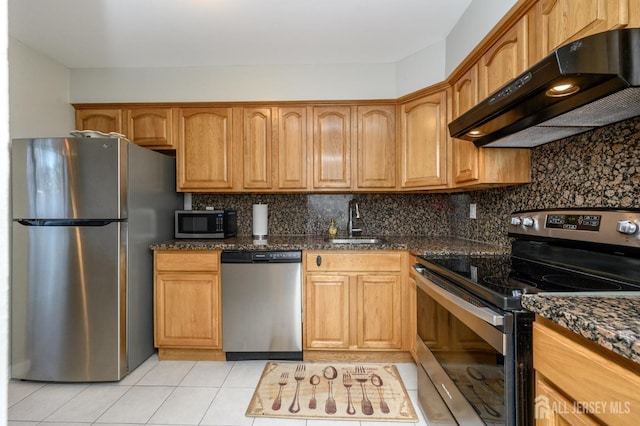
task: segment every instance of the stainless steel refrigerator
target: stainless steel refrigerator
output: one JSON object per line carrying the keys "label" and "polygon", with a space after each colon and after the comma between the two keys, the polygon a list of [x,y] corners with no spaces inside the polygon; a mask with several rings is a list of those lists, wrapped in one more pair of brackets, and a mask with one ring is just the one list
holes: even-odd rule
{"label": "stainless steel refrigerator", "polygon": [[173,237],[173,213],[183,204],[175,189],[175,158],[140,147],[124,139],[98,138],[13,139],[11,152],[12,196],[11,376],[18,379],[73,382],[118,381],[153,354],[153,268],[150,244]]}

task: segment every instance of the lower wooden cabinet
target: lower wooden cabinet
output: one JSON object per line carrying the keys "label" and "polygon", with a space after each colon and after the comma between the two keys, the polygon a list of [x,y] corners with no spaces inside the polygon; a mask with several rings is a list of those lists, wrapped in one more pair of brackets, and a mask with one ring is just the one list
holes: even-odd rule
{"label": "lower wooden cabinet", "polygon": [[159,359],[225,359],[222,350],[220,258],[220,251],[154,251],[154,342],[159,351]]}
{"label": "lower wooden cabinet", "polygon": [[404,252],[387,251],[381,252],[310,251],[305,253],[305,285],[304,350],[310,352],[309,357],[305,352],[305,358],[313,359],[313,351],[406,351],[410,349],[408,339],[404,338],[403,332],[408,326],[404,319],[409,306],[405,306],[410,298],[410,290],[405,277],[402,273],[408,254]]}
{"label": "lower wooden cabinet", "polygon": [[533,359],[536,378],[535,416],[537,425],[635,425],[640,417],[640,366],[633,362],[585,338],[542,318],[537,318],[533,326]]}

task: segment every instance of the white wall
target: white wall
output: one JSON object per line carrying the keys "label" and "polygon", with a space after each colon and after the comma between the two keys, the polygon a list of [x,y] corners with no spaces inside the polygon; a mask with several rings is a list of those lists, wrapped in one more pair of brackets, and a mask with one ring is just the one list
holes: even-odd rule
{"label": "white wall", "polygon": [[445,74],[448,76],[462,61],[513,6],[517,0],[473,0],[463,15],[453,29],[446,38],[446,47]]}
{"label": "white wall", "polygon": [[8,396],[6,383],[8,383],[8,371],[3,367],[9,365],[8,351],[9,347],[9,310],[8,306],[9,294],[9,249],[8,238],[10,226],[9,205],[9,130],[8,126],[9,120],[9,113],[8,96],[4,96],[8,91],[8,68],[7,47],[8,43],[7,0],[0,0],[0,93],[2,93],[0,105],[0,223],[2,228],[0,232],[0,325],[0,374],[0,424],[7,424],[7,404]]}
{"label": "white wall", "polygon": [[95,102],[229,101],[355,99],[395,98],[395,64],[338,64],[332,65],[231,66],[225,67],[131,69],[71,69],[71,85],[70,98],[73,103]]}
{"label": "white wall", "polygon": [[9,89],[10,131],[11,138],[66,136],[74,127],[75,120],[73,108],[69,105],[70,79],[69,69],[28,47],[19,41],[9,37]]}
{"label": "white wall", "polygon": [[441,82],[446,79],[447,75],[445,72],[445,49],[446,45],[443,40],[442,42],[432,45],[404,59],[396,64],[396,87],[395,98]]}

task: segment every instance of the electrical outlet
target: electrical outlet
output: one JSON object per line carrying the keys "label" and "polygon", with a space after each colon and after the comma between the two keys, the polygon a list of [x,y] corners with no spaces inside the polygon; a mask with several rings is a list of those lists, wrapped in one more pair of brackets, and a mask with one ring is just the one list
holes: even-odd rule
{"label": "electrical outlet", "polygon": [[469,216],[470,219],[477,219],[476,208],[477,207],[475,203],[471,203],[470,205]]}

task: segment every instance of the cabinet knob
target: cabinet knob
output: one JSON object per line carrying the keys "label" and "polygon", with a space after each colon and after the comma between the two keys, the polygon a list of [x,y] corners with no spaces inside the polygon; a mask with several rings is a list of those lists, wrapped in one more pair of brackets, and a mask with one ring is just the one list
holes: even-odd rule
{"label": "cabinet knob", "polygon": [[322,258],[319,254],[316,258],[316,264],[319,268],[321,266],[322,262]]}

